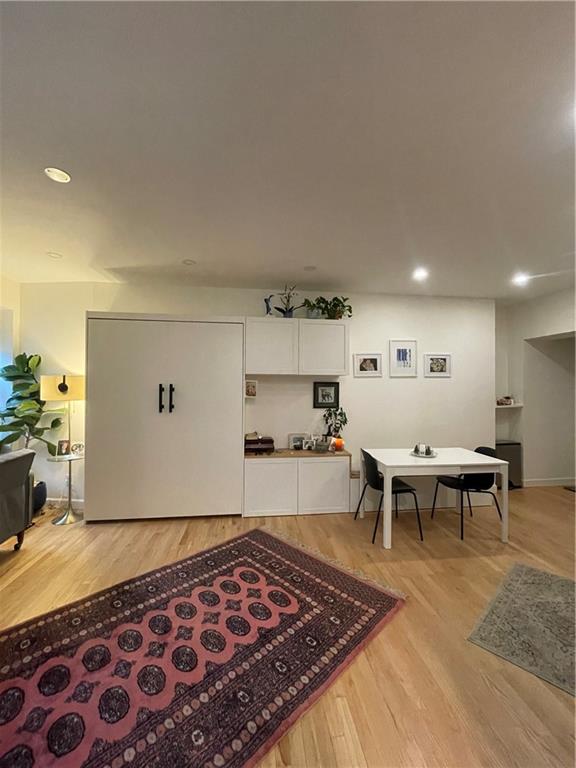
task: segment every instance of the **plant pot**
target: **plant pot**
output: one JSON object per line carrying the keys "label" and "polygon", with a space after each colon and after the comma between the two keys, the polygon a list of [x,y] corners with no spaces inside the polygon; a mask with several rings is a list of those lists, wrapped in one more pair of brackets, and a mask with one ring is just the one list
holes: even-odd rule
{"label": "plant pot", "polygon": [[319,309],[308,309],[307,312],[307,318],[310,319],[318,319],[322,318],[322,311]]}
{"label": "plant pot", "polygon": [[328,314],[328,319],[334,320],[338,320],[342,319],[344,313],[340,312],[333,312]]}

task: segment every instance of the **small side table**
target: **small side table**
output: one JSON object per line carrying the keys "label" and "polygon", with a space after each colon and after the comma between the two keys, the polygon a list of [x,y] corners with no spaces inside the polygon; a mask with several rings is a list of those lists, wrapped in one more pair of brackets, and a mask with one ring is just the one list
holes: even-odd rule
{"label": "small side table", "polygon": [[61,515],[51,522],[55,525],[69,525],[83,520],[83,514],[73,509],[72,504],[72,462],[85,459],[83,455],[71,454],[61,456],[50,456],[47,460],[51,462],[64,463],[68,463],[68,503],[67,507]]}

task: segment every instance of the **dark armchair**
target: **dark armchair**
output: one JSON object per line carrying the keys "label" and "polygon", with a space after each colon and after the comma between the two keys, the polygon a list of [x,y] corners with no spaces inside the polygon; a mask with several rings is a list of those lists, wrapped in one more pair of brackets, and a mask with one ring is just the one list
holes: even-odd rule
{"label": "dark armchair", "polygon": [[30,503],[29,492],[29,474],[35,454],[32,450],[26,449],[12,452],[0,454],[0,543],[13,536],[18,537],[14,549],[19,551],[24,538],[24,532],[30,521],[29,507]]}

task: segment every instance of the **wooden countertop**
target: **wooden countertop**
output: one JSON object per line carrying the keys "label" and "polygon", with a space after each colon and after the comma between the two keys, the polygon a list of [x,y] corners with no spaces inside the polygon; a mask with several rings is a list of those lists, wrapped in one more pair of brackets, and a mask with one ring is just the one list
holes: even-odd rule
{"label": "wooden countertop", "polygon": [[345,450],[334,452],[329,451],[325,452],[318,452],[310,450],[301,450],[279,449],[270,453],[260,454],[245,454],[245,459],[279,458],[316,458],[320,459],[337,457],[350,458],[351,454]]}

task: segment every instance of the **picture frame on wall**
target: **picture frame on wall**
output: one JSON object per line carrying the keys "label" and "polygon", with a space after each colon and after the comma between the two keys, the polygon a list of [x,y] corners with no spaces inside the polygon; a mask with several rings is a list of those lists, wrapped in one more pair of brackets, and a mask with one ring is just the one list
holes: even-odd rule
{"label": "picture frame on wall", "polygon": [[436,354],[424,354],[424,377],[443,378],[447,378],[451,377],[451,354],[441,353]]}
{"label": "picture frame on wall", "polygon": [[257,380],[250,380],[246,379],[245,382],[245,398],[257,398],[257,390],[258,384]]}
{"label": "picture frame on wall", "polygon": [[313,407],[325,409],[328,408],[339,408],[339,382],[313,382]]}
{"label": "picture frame on wall", "polygon": [[353,362],[354,376],[363,378],[366,377],[380,377],[383,375],[382,366],[382,353],[377,352],[375,353],[355,353],[353,356]]}
{"label": "picture frame on wall", "polygon": [[417,344],[416,340],[390,340],[389,345],[389,377],[417,377]]}

